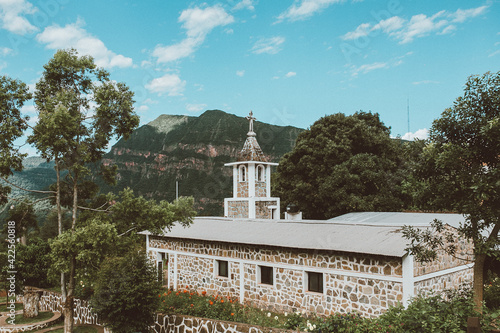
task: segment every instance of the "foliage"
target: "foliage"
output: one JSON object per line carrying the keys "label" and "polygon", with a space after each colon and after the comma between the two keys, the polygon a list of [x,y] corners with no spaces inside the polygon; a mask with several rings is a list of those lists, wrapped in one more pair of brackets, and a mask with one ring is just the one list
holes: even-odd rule
{"label": "foliage", "polygon": [[[485,259],[499,243],[498,235],[500,228],[500,147],[500,72],[469,77],[464,88],[464,95],[457,98],[452,107],[445,110],[440,117],[434,121],[430,133],[430,140],[420,157],[420,162],[414,171],[416,187],[420,189],[414,193],[424,205],[436,209],[453,211],[465,215],[465,221],[458,231],[461,237],[472,240],[475,260],[474,271],[474,291],[476,308],[480,311],[483,298],[483,270]],[[430,253],[434,251],[433,246],[441,241],[439,234],[437,236],[424,238],[422,243],[414,242],[408,250],[413,253],[431,251],[423,256],[428,258]],[[453,253],[453,247],[443,247],[448,253]],[[410,234],[414,240],[419,236],[418,232]]]}
{"label": "foliage", "polygon": [[38,224],[32,203],[26,200],[18,202],[11,205],[9,210],[8,215],[4,224],[4,228],[3,233],[7,235],[7,230],[8,226],[7,221],[11,221],[14,222],[15,234],[25,244],[27,235],[31,231],[38,228]]}
{"label": "foliage", "polygon": [[160,290],[160,286],[157,280],[156,270],[151,266],[145,253],[133,249],[122,258],[110,258],[104,262],[99,272],[95,285],[95,292],[91,300],[92,307],[102,321],[115,332],[147,332],[149,327],[154,323],[154,314],[160,304],[157,296]]}
{"label": "foliage", "polygon": [[[0,77],[0,177],[7,177],[12,175],[13,171],[20,171],[22,168],[22,159],[28,154],[22,154],[14,144],[15,140],[22,136],[27,127],[28,117],[22,117],[20,110],[25,102],[31,98],[27,84],[2,75]],[[5,204],[7,201],[7,196],[10,192],[10,188],[0,183],[0,204]]]}
{"label": "foliage", "polygon": [[284,155],[277,170],[276,189],[283,204],[295,203],[308,219],[326,219],[350,212],[361,211],[400,211],[403,205],[401,184],[404,174],[403,148],[401,141],[390,139],[390,129],[380,121],[378,114],[358,112],[349,117],[339,113],[324,117],[315,122],[310,129],[299,134],[294,150]]}
{"label": "foliage", "polygon": [[285,328],[288,319],[288,315],[273,313],[240,304],[238,300],[217,295],[209,295],[204,291],[198,292],[186,286],[186,288],[181,290],[176,291],[168,290],[157,295],[160,301],[160,306],[159,311],[168,314],[181,314],[227,321],[231,321],[255,325],[271,327]]}
{"label": "foliage", "polygon": [[159,311],[168,314],[180,314],[219,320],[232,321],[256,325],[319,333],[336,332],[353,333],[380,332],[403,333],[444,332],[466,332],[467,316],[481,316],[482,328],[490,328],[493,321],[500,317],[500,312],[485,311],[482,316],[474,310],[474,305],[471,289],[447,290],[438,295],[420,296],[412,299],[409,305],[406,309],[400,304],[391,308],[385,313],[378,317],[372,318],[365,318],[356,313],[338,313],[325,317],[311,315],[307,316],[301,312],[278,314],[240,304],[237,300],[216,295],[208,295],[205,291],[200,292],[186,286],[185,289],[176,291],[170,290],[157,294],[161,302]]}
{"label": "foliage", "polygon": [[52,281],[50,281],[47,275],[51,262],[50,261],[50,246],[48,242],[39,238],[35,238],[30,240],[27,245],[18,245],[16,248],[16,268],[18,273],[16,277],[26,286],[32,286],[41,288],[45,288],[53,285]]}
{"label": "foliage", "polygon": [[485,284],[484,295],[484,300],[487,307],[493,310],[500,310],[500,277],[495,274],[491,274]]}

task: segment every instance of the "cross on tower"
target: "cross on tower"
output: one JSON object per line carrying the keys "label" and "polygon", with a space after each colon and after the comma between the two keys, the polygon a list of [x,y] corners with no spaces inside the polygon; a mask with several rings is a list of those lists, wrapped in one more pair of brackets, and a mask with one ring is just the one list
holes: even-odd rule
{"label": "cross on tower", "polygon": [[250,111],[249,116],[246,117],[247,120],[249,120],[249,133],[252,133],[253,131],[253,121],[257,119],[254,116],[253,118],[253,113],[254,112]]}

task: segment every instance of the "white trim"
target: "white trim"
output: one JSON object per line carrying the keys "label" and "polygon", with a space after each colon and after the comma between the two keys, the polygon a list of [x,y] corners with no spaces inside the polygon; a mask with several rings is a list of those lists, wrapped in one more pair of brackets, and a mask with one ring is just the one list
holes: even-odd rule
{"label": "white trim", "polygon": [[[255,175],[255,164],[249,164],[248,167],[247,179],[248,181],[248,196],[251,198],[255,197],[256,182]],[[254,216],[255,218],[255,213]]]}
{"label": "white trim", "polygon": [[243,304],[244,304],[244,291],[245,293],[244,284],[244,264],[242,260],[240,263],[239,261],[240,280],[239,284],[240,292],[240,303]]}
{"label": "white trim", "polygon": [[474,264],[470,263],[472,264],[468,264],[455,267],[431,273],[416,277],[414,279],[415,282],[419,282],[430,279],[450,274],[458,272],[464,270],[468,269],[473,268]]}
{"label": "white trim", "polygon": [[411,298],[415,296],[414,281],[415,283],[414,274],[414,259],[412,255],[405,255],[402,260],[403,290],[403,306],[407,306],[410,302]]}
{"label": "white trim", "polygon": [[252,161],[239,161],[237,162],[225,163],[224,166],[232,166],[242,164],[260,164],[272,166],[277,166],[280,164],[278,163],[270,162]]}
{"label": "white trim", "polygon": [[[238,170],[237,165],[234,165],[233,168],[233,198],[237,198],[238,190],[238,180],[239,182],[238,175]],[[226,215],[227,217],[227,214]]]}
{"label": "white trim", "polygon": [[173,288],[176,289],[177,289],[177,284],[178,272],[177,265],[178,259],[177,252],[171,252],[173,255],[173,270],[174,268],[173,277]]}
{"label": "white trim", "polygon": [[157,251],[165,252],[174,255],[176,260],[178,255],[182,255],[207,259],[220,260],[250,265],[256,265],[271,266],[275,268],[280,268],[301,271],[306,271],[328,274],[345,276],[350,277],[371,279],[390,282],[403,283],[403,278],[399,277],[379,275],[375,274],[359,273],[355,272],[324,268],[314,267],[292,264],[271,263],[266,261],[246,260],[235,258],[230,258],[222,256],[218,256],[202,254],[198,254],[189,252],[161,249],[157,249]]}
{"label": "white trim", "polygon": [[266,197],[270,197],[271,195],[271,168],[270,166],[266,166]]}

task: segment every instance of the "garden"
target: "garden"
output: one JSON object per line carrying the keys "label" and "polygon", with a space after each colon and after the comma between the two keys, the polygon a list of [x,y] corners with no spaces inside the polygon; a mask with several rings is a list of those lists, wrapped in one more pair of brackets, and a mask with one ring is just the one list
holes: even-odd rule
{"label": "garden", "polygon": [[448,290],[441,294],[414,298],[406,309],[401,305],[391,308],[378,318],[365,318],[356,313],[339,313],[325,317],[314,316],[299,312],[287,313],[276,313],[240,304],[237,300],[216,295],[209,295],[205,291],[199,292],[186,286],[183,290],[166,290],[158,295],[161,305],[159,311],[166,314],[179,314],[227,321],[231,321],[261,326],[297,330],[308,332],[347,332],[351,333],[380,332],[408,333],[435,332],[465,332],[467,328],[467,317],[480,317],[482,327],[486,330],[492,330],[497,329],[500,322],[500,287],[499,278],[495,277],[485,289],[485,304],[482,315],[474,311],[474,305],[471,289],[463,288],[459,290]]}

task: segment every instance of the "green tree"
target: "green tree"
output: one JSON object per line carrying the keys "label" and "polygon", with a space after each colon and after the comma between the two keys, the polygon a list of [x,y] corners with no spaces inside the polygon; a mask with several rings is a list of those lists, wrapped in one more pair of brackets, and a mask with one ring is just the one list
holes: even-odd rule
{"label": "green tree", "polygon": [[115,332],[129,333],[134,332],[149,332],[148,327],[154,324],[154,315],[159,305],[158,295],[161,289],[160,284],[157,280],[156,270],[149,261],[145,252],[133,249],[122,257],[112,257],[105,261],[102,266],[95,284],[95,292],[91,300],[93,308],[103,322]]}
{"label": "green tree", "polygon": [[[13,171],[18,171],[22,170],[22,161],[26,154],[22,154],[19,149],[15,144],[15,140],[21,137],[27,128],[27,123],[28,117],[22,117],[20,110],[25,102],[31,98],[27,85],[18,80],[14,80],[5,76],[0,76],[0,178],[11,176]],[[10,192],[10,187],[0,184],[0,204],[5,204],[7,201],[7,196]]]}
{"label": "green tree", "polygon": [[7,222],[10,221],[14,222],[15,226],[15,233],[17,238],[19,238],[22,245],[27,245],[27,236],[29,232],[38,228],[38,224],[34,209],[32,203],[26,200],[20,202],[12,204],[8,212],[8,215],[4,224],[4,233],[7,234],[7,230],[8,226]]}
{"label": "green tree", "polygon": [[[440,117],[434,121],[430,133],[430,139],[422,154],[419,167],[415,171],[415,179],[420,190],[415,193],[423,205],[436,209],[453,211],[464,215],[464,223],[458,230],[460,236],[472,240],[474,260],[474,278],[473,287],[476,309],[480,311],[483,298],[483,273],[486,257],[490,254],[495,253],[494,248],[499,245],[500,215],[500,72],[468,77],[463,96],[457,98],[452,107],[445,110]],[[445,233],[440,233],[443,229],[442,224],[437,221],[434,225],[437,232],[432,233],[406,227],[406,235],[413,242],[408,250],[422,260],[434,260],[439,249],[455,255],[456,249],[451,238]]]}
{"label": "green tree", "polygon": [[358,112],[350,116],[339,113],[324,117],[315,122],[310,128],[299,135],[294,149],[283,157],[277,170],[275,188],[283,204],[295,203],[307,218],[318,219],[330,218],[350,212],[363,211],[400,211],[403,205],[401,190],[401,183],[404,173],[402,168],[404,164],[402,142],[390,138],[390,129],[380,121],[378,114]]}
{"label": "green tree", "polygon": [[54,285],[49,280],[47,272],[48,272],[51,264],[50,255],[50,247],[48,242],[38,238],[34,238],[29,241],[27,245],[18,245],[16,248],[16,266],[17,274],[16,278],[20,280],[24,286],[32,286],[42,288],[46,288]]}
{"label": "green tree", "polygon": [[[54,161],[57,179],[55,191],[59,231],[60,237],[72,242],[77,233],[78,210],[82,202],[78,196],[87,185],[85,181],[90,172],[88,165],[99,161],[113,136],[127,138],[138,125],[139,120],[133,109],[133,94],[124,83],[116,83],[111,80],[108,72],[96,66],[91,56],[78,56],[75,50],[59,50],[45,66],[42,76],[36,85],[35,102],[39,120],[33,129],[33,134],[28,137],[28,142],[34,145],[43,158]],[[61,274],[61,287],[65,301],[64,311],[65,323],[65,332],[71,332],[73,325],[73,302],[77,261],[77,253],[71,252],[68,260],[70,265],[66,282],[65,274]],[[72,221],[70,230],[64,233],[62,229],[62,187],[61,170],[67,170],[66,180],[70,183]]]}

